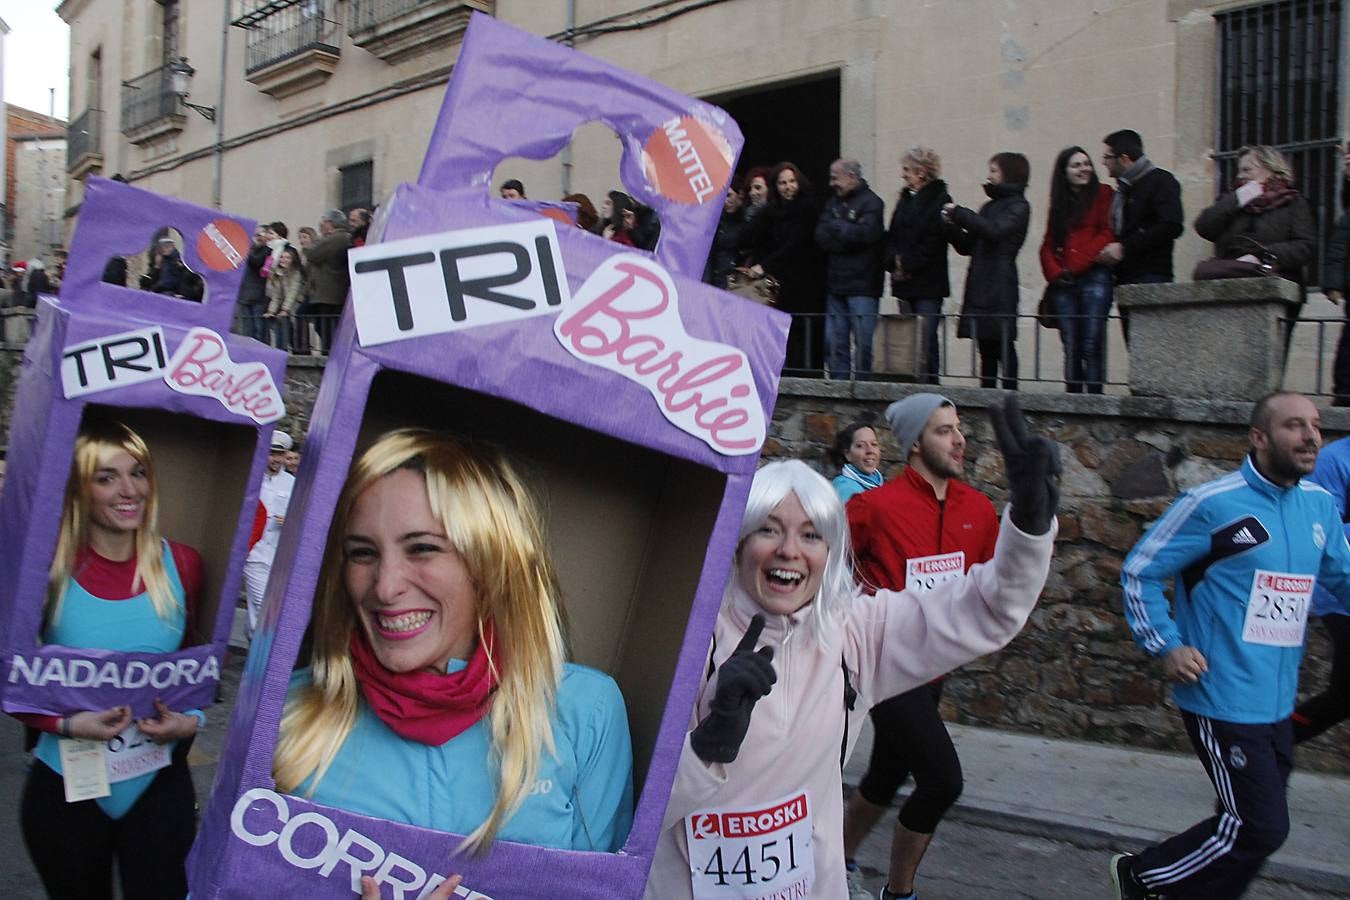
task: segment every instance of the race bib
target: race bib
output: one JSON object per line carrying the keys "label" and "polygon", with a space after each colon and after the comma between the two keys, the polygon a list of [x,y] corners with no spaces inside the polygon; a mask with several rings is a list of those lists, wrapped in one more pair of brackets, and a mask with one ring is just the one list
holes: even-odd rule
{"label": "race bib", "polygon": [[108,783],[116,783],[169,766],[171,756],[168,744],[157,744],[141,732],[133,721],[126,729],[103,745],[103,758],[107,773]]}
{"label": "race bib", "polygon": [[70,803],[110,796],[110,791],[107,768],[103,759],[103,747],[99,742],[76,739],[61,739],[58,743],[66,802]]}
{"label": "race bib", "polygon": [[812,830],[808,796],[803,790],[757,808],[727,807],[696,812],[685,820],[693,893],[696,900],[731,898],[746,900],[811,896],[815,875],[811,841]]}
{"label": "race bib", "polygon": [[941,584],[959,579],[965,573],[965,556],[963,550],[955,552],[908,559],[906,565],[906,589],[922,594],[930,592]]}
{"label": "race bib", "polygon": [[1258,569],[1255,573],[1248,601],[1242,638],[1246,642],[1281,647],[1297,647],[1303,644],[1314,585],[1316,580],[1314,576],[1272,572]]}

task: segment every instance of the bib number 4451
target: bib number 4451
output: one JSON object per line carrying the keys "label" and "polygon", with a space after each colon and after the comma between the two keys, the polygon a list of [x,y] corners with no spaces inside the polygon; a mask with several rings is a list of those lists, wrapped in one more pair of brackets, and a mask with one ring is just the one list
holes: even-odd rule
{"label": "bib number 4451", "polygon": [[798,792],[756,808],[728,807],[697,812],[686,820],[693,896],[699,900],[781,900],[810,897],[815,878],[810,807],[806,792]]}

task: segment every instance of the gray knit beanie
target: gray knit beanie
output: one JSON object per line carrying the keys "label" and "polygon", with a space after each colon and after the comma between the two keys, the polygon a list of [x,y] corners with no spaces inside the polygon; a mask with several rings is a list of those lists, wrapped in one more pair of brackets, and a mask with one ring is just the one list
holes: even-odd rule
{"label": "gray knit beanie", "polygon": [[946,397],[932,393],[917,393],[904,398],[888,406],[885,412],[885,417],[895,437],[901,452],[907,460],[915,442],[919,439],[928,420],[934,411],[943,406],[950,406],[954,408],[955,404]]}

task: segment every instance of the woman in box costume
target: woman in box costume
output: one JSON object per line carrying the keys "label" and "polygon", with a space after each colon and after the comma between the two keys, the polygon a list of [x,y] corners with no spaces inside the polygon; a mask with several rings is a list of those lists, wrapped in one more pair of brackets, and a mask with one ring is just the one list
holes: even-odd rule
{"label": "woman in box costume", "polygon": [[849,571],[849,528],[842,506],[829,482],[798,460],[770,463],[755,474],[735,556],[647,888],[646,898],[810,896],[835,900],[848,896],[843,852],[841,768],[869,708],[883,698],[903,693],[1007,643],[1020,631],[1047,577],[1053,539],[1059,463],[1056,444],[1027,434],[1015,397],[990,411],[1004,458],[1011,498],[992,560],[920,598],[908,591],[878,591],[874,597],[860,596]]}
{"label": "woman in box costume", "polygon": [[356,461],[338,504],[314,611],[310,662],[294,674],[273,762],[278,788],[336,808],[467,836],[467,849],[480,852],[497,839],[575,850],[617,852],[626,838],[632,815],[631,746],[623,697],[608,675],[566,661],[560,593],[533,502],[513,469],[496,452],[430,431],[409,429],[386,433]]}
{"label": "woman in box costume", "polygon": [[[156,717],[133,720],[129,706],[73,712],[63,716],[19,715],[26,724],[41,731],[20,806],[24,839],[48,894],[53,897],[112,897],[112,865],[115,858],[124,897],[182,899],[187,890],[184,862],[195,831],[195,795],[186,759],[191,740],[206,719],[201,711],[174,712],[158,701]],[[76,439],[41,636],[43,643],[129,652],[166,653],[178,650],[191,630],[192,615],[201,585],[202,561],[195,549],[161,538],[157,523],[157,483],[148,448],[139,435],[121,423],[87,423]],[[66,803],[59,746],[61,737],[106,742],[109,749],[128,754],[145,753],[146,739],[164,749],[149,762],[160,767],[111,784],[111,796]]]}

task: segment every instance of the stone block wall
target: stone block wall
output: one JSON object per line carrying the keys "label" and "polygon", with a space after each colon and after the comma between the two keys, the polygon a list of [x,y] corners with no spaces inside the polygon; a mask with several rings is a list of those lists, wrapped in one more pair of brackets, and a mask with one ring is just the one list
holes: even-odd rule
{"label": "stone block wall", "polygon": [[[1003,651],[977,660],[948,677],[943,713],[952,720],[1047,735],[1163,749],[1190,750],[1158,663],[1145,655],[1131,639],[1121,609],[1120,567],[1128,551],[1179,492],[1237,468],[1246,450],[1250,403],[1024,393],[1021,398],[1031,426],[1059,442],[1064,466],[1058,536],[1050,579],[1024,631]],[[881,416],[888,403],[918,389],[909,385],[832,384],[787,378],[781,386],[765,457],[801,457],[831,476],[836,472],[826,456],[836,431],[858,417],[877,416],[887,478],[899,473],[900,453]],[[959,405],[966,439],[967,481],[990,496],[1000,510],[1007,499],[1002,464],[985,410],[1002,392],[936,388]],[[1350,728],[1347,724],[1300,748],[1299,766],[1350,774]],[[1302,675],[1300,698],[1319,691],[1326,682],[1331,648],[1319,623],[1313,623]],[[1350,413],[1327,409],[1322,416],[1327,441],[1350,430]]]}

